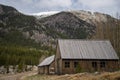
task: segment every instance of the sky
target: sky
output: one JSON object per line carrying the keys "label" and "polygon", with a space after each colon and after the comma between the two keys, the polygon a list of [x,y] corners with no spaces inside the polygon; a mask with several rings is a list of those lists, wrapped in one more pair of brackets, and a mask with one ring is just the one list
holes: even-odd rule
{"label": "sky", "polygon": [[94,12],[99,12],[107,14],[114,15],[117,13],[120,13],[120,0],[0,0],[0,4],[2,4],[15,7],[17,10],[25,14],[30,14],[42,12],[51,11],[58,11],[73,10],[84,10]]}

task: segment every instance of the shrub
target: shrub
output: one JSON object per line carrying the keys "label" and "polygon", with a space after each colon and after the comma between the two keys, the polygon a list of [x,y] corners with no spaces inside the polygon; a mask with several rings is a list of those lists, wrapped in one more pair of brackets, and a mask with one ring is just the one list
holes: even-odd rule
{"label": "shrub", "polygon": [[82,72],[81,66],[80,65],[76,65],[78,66],[75,68],[76,73],[78,73]]}

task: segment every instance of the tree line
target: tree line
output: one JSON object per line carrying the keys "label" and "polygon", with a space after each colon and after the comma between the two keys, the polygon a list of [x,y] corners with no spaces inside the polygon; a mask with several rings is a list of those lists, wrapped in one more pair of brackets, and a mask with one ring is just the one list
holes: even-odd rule
{"label": "tree line", "polygon": [[14,67],[17,66],[18,66],[18,67],[20,70],[20,72],[23,68],[24,67],[27,65],[38,65],[39,63],[39,59],[42,58],[40,57],[44,55],[46,57],[55,53],[55,50],[51,48],[53,47],[46,47],[48,46],[41,48],[44,50],[32,48],[23,47],[13,46],[0,46],[0,66],[3,66],[8,69],[10,65],[13,65]]}

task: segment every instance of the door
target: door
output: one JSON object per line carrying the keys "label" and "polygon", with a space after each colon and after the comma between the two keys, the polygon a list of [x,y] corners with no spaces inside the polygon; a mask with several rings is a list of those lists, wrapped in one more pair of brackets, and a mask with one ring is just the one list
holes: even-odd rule
{"label": "door", "polygon": [[60,61],[59,60],[61,59],[57,59],[57,74],[60,74]]}
{"label": "door", "polygon": [[99,69],[97,69],[98,67],[97,62],[92,62],[92,66],[95,72],[96,71]]}

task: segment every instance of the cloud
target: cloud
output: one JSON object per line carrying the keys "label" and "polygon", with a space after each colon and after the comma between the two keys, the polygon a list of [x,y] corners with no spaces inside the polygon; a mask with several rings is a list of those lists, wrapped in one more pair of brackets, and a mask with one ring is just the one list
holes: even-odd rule
{"label": "cloud", "polygon": [[86,6],[88,6],[92,8],[99,8],[108,7],[116,5],[117,1],[118,0],[114,1],[116,0],[90,0],[92,1],[88,0],[78,0],[78,3],[80,3]]}
{"label": "cloud", "polygon": [[33,0],[21,0],[22,3],[31,4],[33,3]]}
{"label": "cloud", "polygon": [[41,0],[35,5],[38,7],[50,9],[51,8],[63,8],[70,7],[72,5],[72,1],[70,0]]}
{"label": "cloud", "polygon": [[80,5],[81,4],[83,9],[85,10],[94,11],[105,13],[113,15],[117,12],[119,12],[120,4],[120,0],[78,0],[77,2],[78,4],[76,5]]}
{"label": "cloud", "polygon": [[95,11],[105,13],[112,14],[118,12],[119,12],[120,4],[120,0],[0,0],[0,3],[2,3],[6,5],[12,6],[18,9],[20,12],[32,14],[33,13],[48,11],[52,11],[52,10],[56,11],[69,10],[67,9],[78,10],[84,10]]}

